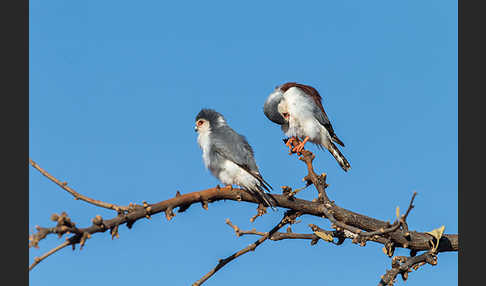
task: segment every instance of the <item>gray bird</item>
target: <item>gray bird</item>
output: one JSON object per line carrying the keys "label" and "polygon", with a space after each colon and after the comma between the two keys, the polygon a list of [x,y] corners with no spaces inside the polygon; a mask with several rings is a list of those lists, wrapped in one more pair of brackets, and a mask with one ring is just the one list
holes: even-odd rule
{"label": "gray bird", "polygon": [[198,134],[197,141],[202,150],[203,162],[213,175],[226,185],[237,185],[248,191],[253,195],[258,197],[265,202],[267,206],[274,208],[273,198],[272,198],[264,192],[272,188],[262,177],[259,171],[254,158],[254,153],[244,136],[237,133],[227,124],[223,115],[211,109],[202,109],[196,117],[196,123],[195,130]]}
{"label": "gray bird", "polygon": [[[322,99],[317,90],[310,86],[293,82],[289,82],[276,87],[264,103],[264,114],[272,121],[280,125],[283,132],[290,137],[286,144],[291,148],[290,142],[295,141],[300,143],[291,150],[298,153],[302,151],[307,141],[314,143],[320,148],[325,147],[333,156],[344,171],[348,171],[351,167],[348,161],[333,142],[334,142],[344,147],[344,144],[336,135],[322,105]],[[302,141],[298,138],[301,137]]]}

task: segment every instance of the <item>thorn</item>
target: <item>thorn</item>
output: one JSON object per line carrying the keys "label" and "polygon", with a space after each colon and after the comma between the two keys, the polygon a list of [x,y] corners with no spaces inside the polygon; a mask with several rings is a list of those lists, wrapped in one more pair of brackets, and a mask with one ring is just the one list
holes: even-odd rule
{"label": "thorn", "polygon": [[208,210],[208,201],[201,201],[202,208],[206,210]]}
{"label": "thorn", "polygon": [[175,196],[177,197],[181,196],[181,194],[178,189]]}
{"label": "thorn", "polygon": [[118,229],[118,225],[116,225],[110,229],[110,233],[112,237],[112,241],[115,237],[118,238],[119,238]]}
{"label": "thorn", "polygon": [[169,222],[174,216],[175,218],[175,215],[172,210],[172,207],[170,207],[165,210],[166,218]]}

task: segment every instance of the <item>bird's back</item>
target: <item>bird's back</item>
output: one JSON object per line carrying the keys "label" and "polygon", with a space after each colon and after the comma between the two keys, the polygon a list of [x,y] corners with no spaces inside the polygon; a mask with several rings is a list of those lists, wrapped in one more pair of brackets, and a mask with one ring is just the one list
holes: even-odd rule
{"label": "bird's back", "polygon": [[284,98],[287,104],[288,109],[290,114],[294,116],[298,116],[300,118],[313,118],[315,114],[320,112],[319,108],[314,102],[313,98],[308,95],[301,89],[296,87],[289,88],[284,94]]}
{"label": "bird's back", "polygon": [[225,158],[239,165],[243,165],[248,167],[251,171],[258,172],[258,168],[255,161],[254,157],[254,153],[252,148],[247,141],[245,137],[239,134],[230,127],[226,125],[219,128],[213,131],[213,142],[215,149],[219,150]]}

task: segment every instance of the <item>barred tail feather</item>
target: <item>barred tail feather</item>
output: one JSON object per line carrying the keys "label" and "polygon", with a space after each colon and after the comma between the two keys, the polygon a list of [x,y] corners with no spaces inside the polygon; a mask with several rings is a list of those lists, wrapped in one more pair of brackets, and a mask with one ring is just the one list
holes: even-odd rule
{"label": "barred tail feather", "polygon": [[334,143],[330,142],[329,149],[328,149],[330,153],[331,153],[343,170],[347,172],[351,167],[348,161],[336,146]]}

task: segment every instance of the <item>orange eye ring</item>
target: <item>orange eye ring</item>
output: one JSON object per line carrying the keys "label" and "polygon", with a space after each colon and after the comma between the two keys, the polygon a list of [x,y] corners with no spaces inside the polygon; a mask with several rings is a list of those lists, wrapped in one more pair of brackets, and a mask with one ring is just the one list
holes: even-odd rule
{"label": "orange eye ring", "polygon": [[201,120],[197,122],[197,126],[201,126],[203,124],[203,120],[202,122]]}

